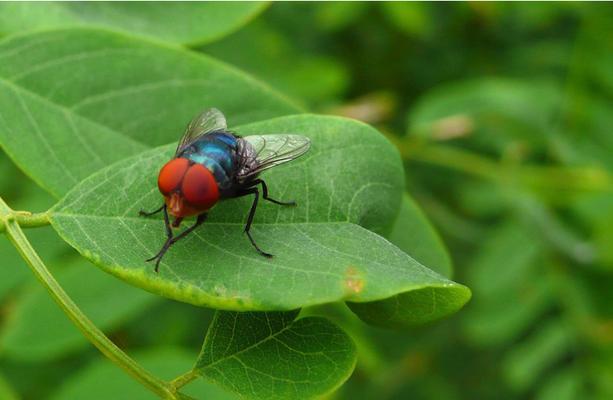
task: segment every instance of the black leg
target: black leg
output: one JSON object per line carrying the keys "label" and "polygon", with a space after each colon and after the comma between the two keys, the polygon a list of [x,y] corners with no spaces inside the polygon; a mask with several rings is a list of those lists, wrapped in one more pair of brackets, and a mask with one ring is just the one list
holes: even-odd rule
{"label": "black leg", "polygon": [[256,185],[261,184],[263,193],[263,198],[266,200],[279,205],[290,206],[296,206],[296,202],[294,201],[285,202],[276,200],[269,197],[268,194],[268,189],[266,183],[261,179],[255,179],[252,184],[254,186],[258,186]]}
{"label": "black leg", "polygon": [[260,249],[251,235],[250,230],[257,207],[259,196],[259,190],[255,187],[251,188],[247,189],[239,195],[242,196],[251,194],[255,194],[254,200],[252,204],[244,230],[248,237],[250,241],[257,251],[262,255],[268,258],[272,258],[274,255],[267,253]]}
{"label": "black leg", "polygon": [[153,211],[149,212],[146,211],[141,209],[139,212],[139,215],[142,216],[149,216],[154,215],[158,213],[164,209],[165,205],[164,203],[162,206],[157,209]]}
{"label": "black leg", "polygon": [[167,249],[170,245],[171,240],[173,239],[173,235],[169,220],[167,209],[166,205],[162,206],[165,225],[165,230],[167,238],[165,243],[160,251],[154,256],[145,261],[148,262],[158,258],[158,260],[156,263],[156,273],[157,271],[159,262],[161,258]]}
{"label": "black leg", "polygon": [[207,214],[202,214],[198,215],[196,222],[190,227],[186,229],[174,238],[171,230],[166,209],[164,209],[165,218],[167,233],[167,239],[160,251],[153,257],[146,260],[147,262],[151,261],[156,260],[155,267],[155,272],[157,273],[159,269],[159,265],[163,257],[172,245],[189,234],[206,220]]}
{"label": "black leg", "polygon": [[167,236],[167,240],[168,239],[172,238],[172,230],[170,225],[168,213],[166,204],[162,205],[164,220],[165,224],[165,228]]}

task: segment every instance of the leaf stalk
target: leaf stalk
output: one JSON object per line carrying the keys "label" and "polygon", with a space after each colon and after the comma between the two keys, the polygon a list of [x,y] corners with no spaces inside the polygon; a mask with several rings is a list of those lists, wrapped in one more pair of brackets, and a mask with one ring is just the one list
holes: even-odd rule
{"label": "leaf stalk", "polygon": [[179,376],[173,380],[172,379],[171,384],[175,390],[177,390],[182,387],[186,385],[195,379],[199,376],[196,370],[191,370]]}
{"label": "leaf stalk", "polygon": [[3,210],[0,211],[0,232],[4,232],[6,229],[6,220],[15,220],[20,227],[25,228],[39,227],[49,225],[50,223],[48,212],[40,213],[32,213],[28,211],[13,211],[4,204]]}

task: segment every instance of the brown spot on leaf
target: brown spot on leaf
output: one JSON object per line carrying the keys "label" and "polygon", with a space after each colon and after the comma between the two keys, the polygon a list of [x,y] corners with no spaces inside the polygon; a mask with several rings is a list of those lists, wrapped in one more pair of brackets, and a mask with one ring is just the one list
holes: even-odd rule
{"label": "brown spot on leaf", "polygon": [[365,284],[364,280],[361,275],[360,271],[356,268],[350,265],[346,270],[345,275],[344,284],[348,291],[354,293],[358,293],[362,292]]}

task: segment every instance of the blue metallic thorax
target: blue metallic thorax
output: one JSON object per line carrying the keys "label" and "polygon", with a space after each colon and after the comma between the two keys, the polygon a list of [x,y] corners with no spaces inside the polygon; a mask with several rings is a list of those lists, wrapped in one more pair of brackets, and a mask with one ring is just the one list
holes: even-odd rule
{"label": "blue metallic thorax", "polygon": [[222,194],[231,189],[236,174],[237,156],[237,138],[230,133],[222,132],[212,132],[199,138],[178,154],[177,157],[186,158],[202,165],[208,169],[213,175]]}

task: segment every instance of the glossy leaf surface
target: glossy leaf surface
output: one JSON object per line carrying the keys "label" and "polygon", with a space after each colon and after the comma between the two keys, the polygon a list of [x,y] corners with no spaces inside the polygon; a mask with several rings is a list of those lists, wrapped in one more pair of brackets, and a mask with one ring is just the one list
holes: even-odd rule
{"label": "glossy leaf surface", "polygon": [[261,399],[297,399],[312,398],[330,392],[344,382],[353,370],[357,357],[355,345],[346,333],[324,318],[310,317],[295,320],[298,311],[289,312],[255,313],[220,312],[212,322],[195,368],[204,377],[246,398]]}
{"label": "glossy leaf surface", "polygon": [[216,107],[224,111],[231,126],[295,112],[296,108],[288,100],[247,75],[209,57],[180,48],[147,41],[112,32],[77,28],[7,38],[0,43],[0,145],[19,166],[40,185],[56,196],[61,196],[91,173],[111,163],[154,146],[177,141],[191,118],[205,108]]}

